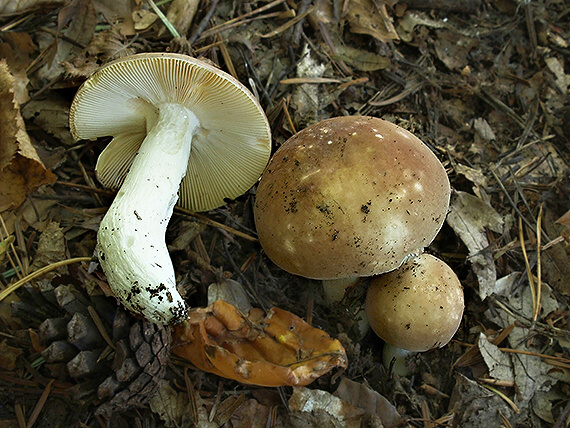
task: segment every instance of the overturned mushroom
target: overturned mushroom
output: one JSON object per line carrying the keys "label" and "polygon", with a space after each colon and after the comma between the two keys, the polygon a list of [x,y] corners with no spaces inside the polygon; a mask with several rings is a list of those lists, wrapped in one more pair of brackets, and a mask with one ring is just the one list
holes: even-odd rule
{"label": "overturned mushroom", "polygon": [[174,271],[165,243],[165,231],[176,203],[192,211],[203,211],[215,208],[242,194],[258,179],[270,156],[270,130],[263,110],[250,92],[231,76],[203,62],[183,55],[154,53],[130,56],[106,65],[85,82],[77,93],[70,110],[70,128],[75,139],[94,139],[104,136],[112,136],[113,140],[102,153],[96,167],[97,176],[105,186],[120,189],[101,224],[98,235],[99,258],[112,290],[126,307],[154,322],[174,323],[186,318],[186,306],[176,287]]}

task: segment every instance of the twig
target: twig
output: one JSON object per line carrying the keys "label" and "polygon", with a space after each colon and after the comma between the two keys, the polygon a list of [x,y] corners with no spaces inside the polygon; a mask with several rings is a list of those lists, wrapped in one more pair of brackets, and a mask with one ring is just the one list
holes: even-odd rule
{"label": "twig", "polygon": [[201,21],[198,26],[192,34],[188,40],[191,45],[200,37],[205,30],[208,25],[210,20],[213,15],[218,4],[219,0],[212,0],[210,7],[205,17]]}
{"label": "twig", "polygon": [[[23,266],[20,260],[15,247],[12,239],[9,243],[10,249],[14,255],[16,262],[12,259],[12,255],[7,250],[6,253],[9,261],[17,276],[20,277],[23,275]],[[8,230],[1,214],[0,215],[0,222],[4,231],[6,235],[6,240],[10,235]],[[0,230],[0,240],[4,239]]]}
{"label": "twig", "polygon": [[174,38],[180,38],[180,35],[176,28],[173,25],[167,18],[161,10],[154,2],[153,0],[147,0],[150,6],[166,27]]}
{"label": "twig", "polygon": [[199,221],[203,223],[226,231],[244,239],[254,242],[258,242],[257,238],[253,237],[228,226],[210,219],[202,215],[188,210],[180,207],[175,207],[175,211],[189,216],[195,218]]}
{"label": "twig", "polygon": [[536,322],[540,310],[541,302],[541,246],[542,226],[543,204],[541,204],[539,210],[537,221],[536,231],[537,265],[537,282],[536,297],[537,305],[533,313],[533,322]]}
{"label": "twig", "polygon": [[524,8],[526,24],[527,24],[527,29],[531,47],[531,58],[536,59],[536,55],[538,44],[537,35],[531,6],[531,2],[527,2]]}
{"label": "twig", "polygon": [[35,423],[40,413],[43,408],[48,397],[51,391],[54,380],[51,380],[45,388],[37,403],[27,424],[25,428],[31,428]]}
{"label": "twig", "polygon": [[542,323],[538,321],[533,324],[531,320],[523,315],[519,314],[512,308],[508,304],[496,299],[492,299],[493,303],[512,316],[517,320],[523,324],[525,328],[534,328],[536,331],[549,337],[561,337],[567,340],[570,340],[570,331],[551,326],[547,324]]}
{"label": "twig", "polygon": [[214,26],[209,29],[204,31],[200,38],[204,38],[216,33],[218,33],[242,24],[247,22],[246,18],[265,11],[274,7],[284,2],[286,0],[276,0],[272,2],[259,8],[227,21],[221,24]]}
{"label": "twig", "polygon": [[17,421],[19,428],[26,428],[25,416],[23,412],[23,410],[20,404],[15,402],[14,409],[16,416]]}
{"label": "twig", "polygon": [[382,106],[386,106],[400,101],[406,97],[416,92],[422,88],[423,83],[416,80],[412,80],[407,82],[406,83],[405,88],[399,93],[387,99],[379,101],[368,101],[368,105],[376,107]]}
{"label": "twig", "polygon": [[[297,23],[295,27],[292,39],[293,46],[299,46],[300,41],[303,30],[304,19],[300,19]],[[304,14],[308,10],[310,3],[311,5],[311,0],[301,0],[300,5],[299,3],[297,12],[300,14]]]}
{"label": "twig", "polygon": [[488,385],[482,384],[481,385],[481,386],[493,392],[499,396],[501,398],[512,408],[515,413],[520,413],[520,410],[512,400],[503,393],[500,391]]}
{"label": "twig", "polygon": [[502,182],[495,171],[492,168],[491,172],[497,183],[503,192],[504,192],[505,196],[512,207],[518,215],[528,227],[532,229],[533,225],[526,219],[515,203]]}
{"label": "twig", "polygon": [[28,282],[56,269],[60,267],[66,266],[70,264],[83,262],[87,262],[91,261],[91,257],[78,257],[53,263],[40,269],[36,271],[31,273],[23,278],[10,285],[0,292],[0,301],[2,301],[10,294],[15,291]]}
{"label": "twig", "polygon": [[563,428],[567,426],[567,420],[570,416],[570,401],[569,399],[563,411],[559,416],[553,428]]}
{"label": "twig", "polygon": [[279,34],[288,29],[302,20],[311,13],[312,13],[316,6],[312,6],[312,7],[308,9],[294,18],[282,25],[266,34],[259,36],[262,38],[270,38],[275,36]]}
{"label": "twig", "polygon": [[98,314],[94,307],[88,305],[87,309],[93,321],[99,332],[107,344],[114,350],[116,350],[115,344],[114,344]]}
{"label": "twig", "polygon": [[536,309],[540,302],[537,302],[536,297],[537,294],[532,271],[528,257],[525,244],[525,240],[523,226],[521,217],[519,217],[519,239],[522,251],[531,292],[533,310],[533,324],[536,320],[534,314],[538,312]]}

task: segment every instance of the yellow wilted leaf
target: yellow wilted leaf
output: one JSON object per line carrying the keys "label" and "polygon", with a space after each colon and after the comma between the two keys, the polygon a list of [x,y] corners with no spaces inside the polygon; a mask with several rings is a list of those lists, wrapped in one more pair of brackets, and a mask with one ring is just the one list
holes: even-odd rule
{"label": "yellow wilted leaf", "polygon": [[244,383],[265,386],[304,386],[336,367],[346,367],[347,362],[345,350],[338,340],[332,338],[325,332],[311,326],[296,315],[278,308],[272,308],[266,315],[261,309],[252,309],[247,316],[241,313],[229,303],[219,300],[208,307],[192,311],[186,321],[173,329],[173,353],[189,361],[202,370]]}

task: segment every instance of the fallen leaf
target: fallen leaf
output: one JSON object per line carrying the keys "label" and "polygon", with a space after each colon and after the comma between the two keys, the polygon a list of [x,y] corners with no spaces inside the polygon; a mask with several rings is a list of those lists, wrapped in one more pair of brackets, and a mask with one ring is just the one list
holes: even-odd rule
{"label": "fallen leaf", "polygon": [[69,102],[54,96],[44,100],[33,100],[26,104],[22,109],[22,114],[25,119],[48,133],[64,145],[69,146],[74,145],[75,141],[72,136],[69,130]]}
{"label": "fallen leaf", "polygon": [[497,394],[493,393],[476,382],[457,372],[456,377],[456,382],[449,403],[448,413],[454,414],[453,422],[456,427],[496,427],[500,426],[498,412],[509,420],[513,419],[515,414],[514,410]]}
{"label": "fallen leaf", "polygon": [[53,8],[61,6],[67,2],[64,0],[5,0],[0,3],[0,14],[5,15],[14,14],[18,14],[26,12],[29,12],[43,8]]}
{"label": "fallen leaf", "polygon": [[364,426],[362,422],[365,411],[356,407],[348,402],[325,391],[321,390],[313,390],[302,387],[294,388],[293,394],[289,400],[289,410],[291,413],[291,420],[293,427],[329,427],[336,428],[359,427]]}
{"label": "fallen leaf", "polygon": [[354,0],[350,2],[350,7],[347,14],[347,18],[350,24],[350,28],[353,33],[369,35],[383,42],[399,39],[398,33],[395,30],[392,23],[392,18],[389,16],[385,5],[380,2],[381,6],[377,8],[372,0]]}
{"label": "fallen leaf", "polygon": [[106,17],[108,21],[112,24],[114,29],[124,36],[131,36],[135,34],[134,24],[132,18],[133,3],[126,1],[127,2],[112,0],[93,0],[93,4],[96,11]]}
{"label": "fallen leaf", "polygon": [[245,289],[242,284],[237,281],[230,279],[221,279],[220,281],[210,284],[208,288],[208,305],[212,304],[218,300],[223,300],[231,304],[243,313],[245,313],[252,309],[249,298]]}
{"label": "fallen leaf", "polygon": [[0,369],[10,371],[15,369],[18,358],[23,352],[21,349],[12,347],[5,340],[0,343]]}
{"label": "fallen leaf", "polygon": [[444,28],[445,24],[441,21],[434,19],[429,18],[428,16],[422,13],[416,12],[406,12],[402,19],[399,20],[397,32],[400,39],[406,42],[412,41],[414,37],[414,30],[416,26],[425,26],[431,28]]}
{"label": "fallen leaf", "polygon": [[[160,381],[158,392],[149,400],[149,405],[152,411],[156,413],[163,420],[166,427],[174,427],[185,426],[181,423],[188,413],[188,397],[186,393],[178,392],[172,388],[169,382],[164,379]],[[212,424],[211,427],[217,427],[217,424]]]}
{"label": "fallen leaf", "polygon": [[[260,404],[256,399],[249,399],[244,402],[233,414],[231,418],[231,428],[265,428],[270,417],[270,407]],[[277,423],[275,426],[279,426]]]}
{"label": "fallen leaf", "polygon": [[[64,72],[63,62],[71,60],[83,50],[80,46],[87,46],[94,34],[97,23],[97,16],[91,0],[73,0],[69,5],[61,9],[58,15],[58,32],[63,30],[66,25],[69,24],[65,32],[66,40],[61,40],[56,37],[53,42],[55,49],[55,54],[47,64],[39,71],[38,76],[46,82],[50,82],[61,76]],[[70,40],[76,43],[69,43]]]}
{"label": "fallen leaf", "polygon": [[497,380],[508,381],[514,381],[514,375],[513,368],[510,356],[500,350],[499,347],[491,343],[483,333],[480,333],[478,344],[478,347],[488,369],[491,377]]}
{"label": "fallen leaf", "polygon": [[[511,362],[514,378],[518,391],[515,402],[520,408],[526,408],[534,395],[539,390],[546,390],[559,380],[567,383],[570,379],[570,371],[551,371],[552,367],[536,355],[518,354],[507,355]],[[511,348],[525,352],[540,353],[541,349],[528,344],[528,340],[532,333],[533,329],[520,323],[520,318],[513,315],[517,313],[530,320],[533,312],[533,300],[530,287],[526,284],[521,285],[517,282],[512,282],[508,276],[505,285],[511,283],[511,288],[508,299],[509,311],[502,310],[499,306],[498,310],[485,312],[487,318],[503,328],[516,323],[516,327],[509,333],[508,340]],[[542,282],[541,305],[542,310],[539,320],[551,312],[561,309],[560,305],[552,295],[552,291],[548,284]],[[487,364],[493,365],[492,359],[499,363],[494,368],[500,371],[499,365],[504,366],[505,356],[499,357],[489,354],[486,360]],[[504,371],[499,375],[506,376]]]}
{"label": "fallen leaf", "polygon": [[497,275],[492,253],[485,228],[501,233],[504,222],[499,213],[479,198],[470,194],[458,191],[453,193],[447,222],[459,236],[469,250],[469,260],[476,275],[479,283],[479,295],[482,300],[491,295],[494,289]]}
{"label": "fallen leaf", "polygon": [[15,96],[16,100],[20,105],[28,101],[29,97],[27,87],[29,80],[27,74],[27,68],[30,64],[30,55],[35,51],[35,47],[30,35],[23,32],[4,32],[2,36],[4,42],[0,44],[0,58],[5,58],[9,68],[15,80]]}
{"label": "fallen leaf", "polygon": [[[319,113],[323,110],[322,100],[319,94],[319,89],[318,85],[306,83],[295,87],[291,100],[291,104],[294,114],[294,122],[300,126],[307,124],[313,123],[319,120]],[[307,44],[303,50],[301,59],[297,65],[296,73],[296,77],[301,78],[322,78],[326,69],[326,65],[319,62],[312,56],[312,52]]]}
{"label": "fallen leaf", "polygon": [[327,333],[311,326],[296,315],[278,308],[270,309],[266,315],[260,309],[252,309],[246,317],[232,305],[219,299],[207,308],[201,308],[191,311],[187,320],[173,328],[173,353],[189,361],[199,369],[247,384],[253,384],[263,386],[305,386],[336,367],[346,367],[346,353],[339,341],[331,338]]}
{"label": "fallen leaf", "polygon": [[0,212],[18,207],[24,202],[26,195],[38,187],[47,184],[53,184],[56,180],[56,176],[45,168],[31,142],[30,138],[25,129],[25,125],[21,115],[19,105],[15,98],[14,84],[15,80],[11,73],[5,60],[1,60],[0,65]]}
{"label": "fallen leaf", "polygon": [[[58,262],[67,258],[67,247],[63,231],[57,222],[50,222],[40,236],[36,252],[30,270],[32,272],[49,265]],[[61,267],[56,270],[45,275],[44,278],[52,278],[58,274],[63,275],[68,272],[67,267]]]}
{"label": "fallen leaf", "polygon": [[460,41],[458,41],[458,35],[448,30],[435,31],[437,36],[434,42],[435,51],[439,59],[451,70],[462,70],[468,63],[469,54],[472,48],[478,45],[479,41],[462,36]]}
{"label": "fallen leaf", "polygon": [[334,394],[336,396],[365,411],[367,415],[376,415],[385,427],[394,426],[402,426],[404,421],[394,406],[383,396],[371,388],[347,378],[343,378]]}
{"label": "fallen leaf", "polygon": [[140,9],[134,11],[132,16],[134,24],[134,29],[137,31],[143,31],[147,29],[158,19],[157,15],[145,9]]}
{"label": "fallen leaf", "polygon": [[547,282],[556,290],[566,296],[570,296],[570,283],[568,279],[570,276],[570,259],[568,249],[570,248],[568,244],[570,237],[570,227],[568,227],[569,216],[566,214],[555,222],[552,221],[552,213],[546,208],[543,224],[544,230],[550,237],[563,236],[566,240],[566,245],[561,242],[552,245],[543,251],[542,256],[542,271]]}
{"label": "fallen leaf", "polygon": [[570,84],[570,75],[564,73],[564,64],[557,58],[553,57],[549,57],[544,60],[549,70],[553,73],[555,77],[555,81],[556,85],[562,94],[566,94],[568,87]]}
{"label": "fallen leaf", "polygon": [[361,71],[375,71],[387,68],[390,64],[390,60],[384,56],[363,50],[341,45],[335,47],[336,53],[333,57],[335,59],[339,59],[356,68]]}

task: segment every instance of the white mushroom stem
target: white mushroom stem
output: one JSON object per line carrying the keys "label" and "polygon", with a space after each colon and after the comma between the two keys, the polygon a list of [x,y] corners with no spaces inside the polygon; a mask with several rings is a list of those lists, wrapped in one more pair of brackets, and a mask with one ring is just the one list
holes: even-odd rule
{"label": "white mushroom stem", "polygon": [[186,304],[177,290],[173,266],[165,242],[165,232],[177,200],[180,183],[186,173],[193,135],[199,127],[199,120],[190,110],[178,104],[166,103],[158,106],[156,122],[154,117],[148,118],[151,126],[117,195],[101,223],[98,234],[99,259],[113,293],[127,308],[153,322],[160,323],[177,323],[186,317]]}
{"label": "white mushroom stem", "polygon": [[409,376],[411,372],[407,365],[407,358],[415,354],[415,352],[399,348],[386,342],[383,348],[383,364],[387,370],[391,369],[391,373],[397,374],[399,376]]}

